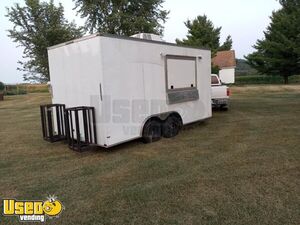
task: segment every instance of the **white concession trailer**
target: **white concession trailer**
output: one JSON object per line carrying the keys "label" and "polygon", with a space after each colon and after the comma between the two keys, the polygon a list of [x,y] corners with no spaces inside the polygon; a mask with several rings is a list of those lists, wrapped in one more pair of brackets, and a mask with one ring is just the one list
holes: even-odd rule
{"label": "white concession trailer", "polygon": [[[178,46],[174,44],[164,42],[147,40],[129,37],[96,34],[48,48],[52,96],[52,106],[63,105],[63,110],[70,109],[70,113],[64,113],[64,117],[57,112],[52,115],[61,121],[66,120],[65,125],[53,125],[52,129],[55,134],[59,133],[64,134],[63,129],[67,132],[67,137],[73,142],[92,144],[108,148],[131,140],[143,137],[146,142],[156,141],[162,137],[169,138],[177,135],[181,126],[212,117],[211,96],[211,54],[210,50]],[[76,116],[76,112],[83,109],[82,117],[80,113]],[[91,115],[89,109],[93,109]]]}

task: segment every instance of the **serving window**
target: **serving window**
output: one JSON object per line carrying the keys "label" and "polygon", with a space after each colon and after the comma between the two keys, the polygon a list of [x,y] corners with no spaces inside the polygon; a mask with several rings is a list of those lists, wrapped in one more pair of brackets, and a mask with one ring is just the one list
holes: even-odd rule
{"label": "serving window", "polygon": [[184,56],[170,55],[166,55],[165,61],[166,79],[167,100],[167,104],[175,104],[193,101],[199,100],[199,92],[197,88],[197,57]]}
{"label": "serving window", "polygon": [[196,57],[180,56],[171,55],[167,55],[166,58],[166,77],[167,89],[168,91],[184,89],[195,89],[197,86],[197,70]]}

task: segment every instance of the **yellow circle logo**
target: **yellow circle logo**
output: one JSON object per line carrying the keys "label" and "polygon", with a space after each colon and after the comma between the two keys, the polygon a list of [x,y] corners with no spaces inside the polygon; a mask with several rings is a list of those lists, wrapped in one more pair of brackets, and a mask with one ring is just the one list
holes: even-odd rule
{"label": "yellow circle logo", "polygon": [[63,208],[62,204],[61,202],[57,200],[53,201],[48,201],[50,200],[46,201],[45,201],[43,205],[43,210],[45,214],[51,217],[57,216],[62,212]]}

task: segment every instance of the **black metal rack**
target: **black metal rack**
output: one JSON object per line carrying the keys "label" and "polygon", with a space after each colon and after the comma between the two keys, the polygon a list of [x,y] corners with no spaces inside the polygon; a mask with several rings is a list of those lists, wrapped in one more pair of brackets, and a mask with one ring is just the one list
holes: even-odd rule
{"label": "black metal rack", "polygon": [[88,147],[97,144],[96,123],[95,118],[95,111],[94,107],[87,107],[81,106],[83,107],[79,107],[69,108],[65,109],[65,115],[66,135],[69,146],[73,150],[82,152]]}
{"label": "black metal rack", "polygon": [[66,140],[65,124],[64,113],[65,109],[65,105],[63,104],[51,104],[47,105],[41,105],[40,107],[43,136],[44,140],[51,142],[51,143],[59,141]]}

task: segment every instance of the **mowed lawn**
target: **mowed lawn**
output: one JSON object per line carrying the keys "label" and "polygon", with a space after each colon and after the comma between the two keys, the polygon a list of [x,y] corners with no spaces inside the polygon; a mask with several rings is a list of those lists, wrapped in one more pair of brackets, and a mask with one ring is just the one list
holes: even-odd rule
{"label": "mowed lawn", "polygon": [[[185,127],[178,137],[147,145],[137,141],[122,145],[111,150],[98,149],[83,153],[72,152],[64,143],[51,144],[42,140],[39,110],[39,104],[51,102],[47,93],[30,94],[23,96],[7,97],[5,101],[0,103],[0,198],[7,198],[44,200],[50,194],[57,195],[66,208],[58,219],[46,220],[50,224],[112,224],[116,225],[181,224],[185,225],[194,224],[270,224],[274,225],[299,224],[300,220],[300,86],[248,86],[234,87],[230,110],[226,112],[216,111],[210,120]],[[0,216],[0,224],[17,224],[17,218],[4,218]]]}

